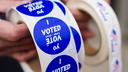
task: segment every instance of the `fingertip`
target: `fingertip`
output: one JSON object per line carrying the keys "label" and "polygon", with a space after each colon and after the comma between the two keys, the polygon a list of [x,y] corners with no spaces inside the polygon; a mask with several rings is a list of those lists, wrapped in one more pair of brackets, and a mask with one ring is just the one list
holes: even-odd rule
{"label": "fingertip", "polygon": [[61,0],[65,5],[68,1],[69,0]]}

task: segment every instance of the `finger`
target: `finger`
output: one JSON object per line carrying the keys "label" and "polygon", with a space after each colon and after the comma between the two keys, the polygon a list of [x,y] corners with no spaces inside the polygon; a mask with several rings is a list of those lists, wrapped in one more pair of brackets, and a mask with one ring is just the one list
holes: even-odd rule
{"label": "finger", "polygon": [[23,0],[25,1],[19,0],[0,0],[0,12],[1,12],[5,13],[7,9],[13,6],[15,6],[26,3],[32,1],[30,0]]}
{"label": "finger", "polygon": [[17,47],[7,48],[5,49],[0,51],[0,55],[11,55],[9,54],[19,52],[23,52],[33,49],[35,49],[35,46],[32,44],[25,44],[27,45],[15,46]]}
{"label": "finger", "polygon": [[36,50],[29,50],[31,51],[20,53],[20,52],[12,55],[12,57],[13,57],[19,61],[27,61],[31,60],[37,56],[37,54]]}
{"label": "finger", "polygon": [[25,45],[29,44],[33,44],[34,46],[34,43],[31,37],[29,37],[18,41],[12,42],[4,40],[0,40],[0,50],[5,50],[9,48],[13,48],[13,47]]}
{"label": "finger", "polygon": [[18,25],[10,23],[10,22],[4,20],[0,20],[0,30],[1,28],[0,33],[0,38],[10,41],[14,41],[19,40],[19,39],[24,37],[28,35],[29,33],[29,31],[26,25],[24,24],[18,24]]}
{"label": "finger", "polygon": [[33,1],[31,0],[14,0],[13,3],[14,5],[15,3],[15,6],[27,3]]}
{"label": "finger", "polygon": [[94,37],[95,33],[89,28],[89,23],[87,21],[87,23],[83,21],[79,22],[78,21],[78,25],[81,33],[84,40],[90,38]]}
{"label": "finger", "polygon": [[87,30],[89,27],[89,23],[84,21],[80,21],[82,22],[78,22],[78,26],[80,29],[81,30]]}
{"label": "finger", "polygon": [[89,43],[85,41],[84,43],[85,49],[86,53],[85,51],[86,55],[90,55],[91,56],[96,54],[97,53],[96,49],[92,47]]}
{"label": "finger", "polygon": [[69,0],[61,0],[65,5],[68,1]]}
{"label": "finger", "polygon": [[77,9],[78,8],[70,7],[69,8],[70,10],[74,17],[75,17],[76,21],[86,21],[86,22],[90,20],[90,16],[86,13],[82,11]]}
{"label": "finger", "polygon": [[91,38],[95,36],[95,33],[90,30],[82,30],[81,33],[84,40]]}

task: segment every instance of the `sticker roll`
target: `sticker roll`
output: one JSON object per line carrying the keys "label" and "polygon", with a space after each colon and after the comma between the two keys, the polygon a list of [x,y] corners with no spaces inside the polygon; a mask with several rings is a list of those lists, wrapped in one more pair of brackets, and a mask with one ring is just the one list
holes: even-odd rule
{"label": "sticker roll", "polygon": [[[81,35],[76,23],[75,20],[73,18],[74,21],[72,25],[73,25],[71,28],[71,21],[70,23],[66,16],[67,14],[70,15],[69,12],[70,13],[64,4],[60,3],[62,2],[58,0],[38,0],[40,1],[36,1],[25,4],[15,7],[10,8],[7,12],[6,15],[8,19],[9,20],[14,23],[23,22],[26,24],[30,32],[35,43],[39,58],[42,71],[43,72],[61,72],[65,71],[72,72],[79,72],[79,65],[78,52],[77,52],[75,40],[73,32],[74,34],[75,32],[76,36],[79,36],[80,44],[80,46],[84,45],[83,44]],[[84,47],[79,47],[79,48],[83,48]],[[70,16],[72,17],[74,16]]]}
{"label": "sticker roll", "polygon": [[[71,0],[70,1],[68,5],[70,7],[74,7],[89,14],[93,19],[96,23],[96,24],[98,27],[100,34],[101,39],[100,37],[101,42],[99,47],[100,47],[98,52],[94,55],[92,56],[86,55],[85,57],[85,61],[87,65],[95,66],[99,65],[106,60],[109,60],[109,72],[122,72],[122,68],[121,51],[121,35],[119,23],[115,14],[112,8],[103,0],[73,0],[75,1]],[[80,58],[84,57],[82,56],[78,57]]]}

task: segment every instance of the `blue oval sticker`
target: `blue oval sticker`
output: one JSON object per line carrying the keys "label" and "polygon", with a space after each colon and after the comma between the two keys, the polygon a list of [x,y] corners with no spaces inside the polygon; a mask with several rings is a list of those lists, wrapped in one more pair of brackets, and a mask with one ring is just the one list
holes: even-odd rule
{"label": "blue oval sticker", "polygon": [[34,33],[34,37],[37,44],[41,50],[49,54],[57,54],[65,50],[67,47],[70,41],[70,31],[68,26],[61,20],[57,18],[50,17],[46,17],[48,18],[45,18],[37,22],[36,26],[35,24]]}
{"label": "blue oval sticker", "polygon": [[75,42],[77,53],[79,53],[81,46],[81,38],[79,34],[75,28],[71,27],[71,31],[72,31]]}
{"label": "blue oval sticker", "polygon": [[69,56],[65,55],[61,55],[63,56],[60,56],[56,58],[51,62],[47,68],[46,72],[78,72],[78,69],[77,64],[73,58]]}
{"label": "blue oval sticker", "polygon": [[20,12],[26,15],[38,17],[39,16],[43,16],[49,14],[53,9],[53,3],[47,0],[42,0],[40,1],[32,2],[18,6],[16,9]]}

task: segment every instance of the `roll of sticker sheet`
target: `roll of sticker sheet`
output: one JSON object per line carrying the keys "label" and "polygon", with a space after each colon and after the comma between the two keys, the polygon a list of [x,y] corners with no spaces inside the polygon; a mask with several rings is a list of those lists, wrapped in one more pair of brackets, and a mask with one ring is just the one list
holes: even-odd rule
{"label": "roll of sticker sheet", "polygon": [[[13,23],[24,22],[27,26],[31,34],[33,39],[36,46],[36,47],[40,61],[42,72],[79,72],[80,66],[82,64],[84,64],[79,61],[78,57],[78,53],[81,49],[83,44],[81,34],[80,36],[80,32],[74,18],[66,7],[61,1],[57,0],[41,0],[37,1],[34,1],[26,4],[20,5],[16,7],[13,7],[8,10],[7,15],[8,20],[12,21]],[[69,15],[70,15],[69,17],[71,18],[69,21],[68,16]],[[73,20],[73,22],[70,21]],[[81,51],[84,52],[84,51],[85,50]]]}
{"label": "roll of sticker sheet", "polygon": [[[100,47],[98,52],[95,55],[91,56],[87,55],[85,56],[85,60],[86,64],[91,66],[95,66],[99,65],[106,60],[110,61],[109,62],[109,72],[122,72],[122,68],[121,51],[121,37],[120,26],[117,18],[116,15],[111,7],[103,0],[74,0],[76,1],[72,1],[67,5],[70,7],[74,7],[84,12],[89,14],[93,19],[96,23],[96,24],[98,27],[100,34],[100,38],[101,42],[99,47]],[[79,58],[81,58],[84,56],[79,56]]]}

